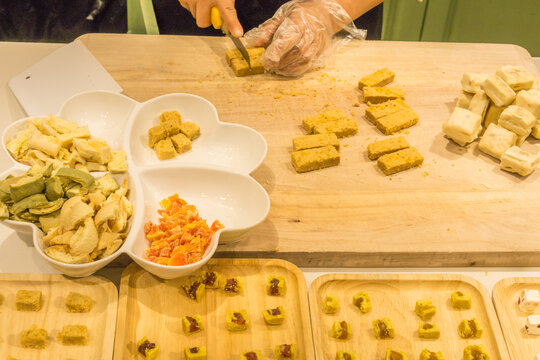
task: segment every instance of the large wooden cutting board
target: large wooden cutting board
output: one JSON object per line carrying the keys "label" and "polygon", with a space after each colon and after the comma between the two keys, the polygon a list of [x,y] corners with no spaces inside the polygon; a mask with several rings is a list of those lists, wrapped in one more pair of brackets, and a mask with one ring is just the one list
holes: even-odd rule
{"label": "large wooden cutting board", "polygon": [[[203,96],[216,105],[221,120],[251,126],[265,136],[269,147],[267,159],[252,175],[269,191],[272,207],[267,220],[252,232],[248,239],[236,245],[220,248],[219,256],[241,256],[282,257],[302,266],[414,266],[532,265],[540,263],[540,222],[536,221],[540,211],[539,170],[525,179],[499,170],[497,162],[477,150],[476,144],[462,149],[443,136],[441,126],[452,110],[459,92],[462,73],[468,71],[493,73],[499,67],[507,64],[522,65],[536,72],[529,54],[522,48],[513,45],[391,42],[352,42],[338,50],[329,60],[326,67],[297,79],[289,79],[268,74],[236,79],[225,62],[224,51],[233,46],[229,39],[207,37],[100,35],[90,34],[80,38],[125,90],[125,94],[139,101],[170,92],[187,92]],[[360,94],[356,87],[358,78],[382,67],[390,67],[396,74],[394,85],[404,88],[407,102],[421,115],[419,123],[403,133],[412,145],[418,148],[425,158],[423,167],[387,177],[366,156],[366,144],[384,137],[363,116],[365,105],[354,106]],[[300,125],[303,118],[318,112],[328,106],[335,106],[350,114],[359,124],[359,135],[342,140],[341,163],[338,167],[298,175],[290,164],[291,138],[304,134]],[[529,141],[524,148],[537,150],[539,145]]]}

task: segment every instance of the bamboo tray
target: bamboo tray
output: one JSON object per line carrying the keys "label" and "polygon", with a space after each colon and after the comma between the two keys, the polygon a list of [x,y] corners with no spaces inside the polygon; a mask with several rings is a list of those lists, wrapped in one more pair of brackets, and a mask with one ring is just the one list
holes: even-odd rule
{"label": "bamboo tray", "polygon": [[[432,351],[441,351],[446,359],[463,359],[463,349],[469,345],[484,344],[492,360],[508,358],[508,354],[495,312],[486,289],[476,281],[470,278],[458,275],[417,275],[367,274],[329,274],[317,278],[311,285],[309,296],[315,351],[318,359],[333,360],[337,350],[355,350],[362,359],[376,360],[384,359],[387,348],[404,351],[410,360],[417,359],[422,350],[426,348]],[[422,339],[418,338],[418,326],[421,320],[414,312],[415,304],[418,299],[431,299],[438,311],[431,321],[440,325],[441,337],[435,340]],[[461,320],[473,318],[477,318],[483,326],[484,333],[481,339],[460,339],[458,332],[458,325]],[[390,318],[395,328],[395,339],[378,340],[374,337],[372,321],[384,317]],[[472,309],[463,311],[453,310],[450,304],[450,294],[458,290],[471,294],[472,302]],[[331,337],[330,332],[333,322],[345,320],[351,324],[353,337],[349,340],[339,340]],[[352,303],[352,296],[359,291],[366,291],[371,298],[372,310],[366,314],[362,314]],[[339,297],[341,309],[335,314],[325,314],[322,310],[322,302],[327,293],[331,293]]]}
{"label": "bamboo tray", "polygon": [[[540,278],[532,277],[515,277],[501,280],[494,285],[493,292],[493,300],[501,325],[504,337],[506,341],[511,358],[515,360],[522,359],[534,359],[536,354],[540,353],[540,336],[527,335],[524,330],[524,326],[527,320],[527,316],[533,314],[527,314],[520,312],[517,303],[520,293],[524,288],[540,290]],[[534,314],[540,314],[539,308]]]}
{"label": "bamboo tray", "polygon": [[[235,259],[212,259],[201,270],[214,270],[227,277],[239,276],[243,284],[243,291],[241,295],[229,296],[219,291],[208,289],[203,300],[199,303],[188,298],[180,287],[187,280],[183,278],[165,281],[153,276],[134,264],[129,265],[122,275],[115,344],[114,359],[134,359],[137,355],[136,342],[144,336],[160,348],[159,359],[183,359],[185,347],[206,346],[209,359],[239,359],[243,350],[261,350],[263,359],[274,358],[274,345],[295,343],[297,348],[297,359],[314,360],[312,337],[308,309],[306,282],[303,275],[299,269],[291,263],[281,260]],[[231,332],[227,330],[225,318],[227,311],[246,309],[250,322],[249,329],[241,332]],[[285,277],[287,288],[285,297],[266,296],[265,286],[268,275],[281,275]],[[182,329],[181,317],[187,315],[202,315],[204,330],[189,336],[185,335]],[[283,305],[285,312],[285,322],[279,326],[269,326],[264,323],[262,310]]]}
{"label": "bamboo tray", "polygon": [[[60,275],[52,274],[0,274],[0,292],[4,298],[3,302],[0,306],[0,359],[7,359],[11,356],[18,359],[33,360],[41,359],[54,360],[63,360],[71,358],[81,360],[107,360],[112,359],[114,334],[118,300],[117,290],[113,283],[103,278],[93,276],[80,279],[69,279]],[[64,346],[56,338],[64,325],[75,325],[87,325],[88,331],[88,345],[82,346]],[[38,290],[42,292],[42,300],[40,312],[23,312],[15,310],[15,298],[17,290]],[[44,349],[25,349],[20,344],[20,333],[24,330],[31,328],[33,324],[46,330],[48,335],[48,346]],[[65,309],[65,298],[71,290],[91,297],[94,302],[92,310],[87,313],[68,313]]]}

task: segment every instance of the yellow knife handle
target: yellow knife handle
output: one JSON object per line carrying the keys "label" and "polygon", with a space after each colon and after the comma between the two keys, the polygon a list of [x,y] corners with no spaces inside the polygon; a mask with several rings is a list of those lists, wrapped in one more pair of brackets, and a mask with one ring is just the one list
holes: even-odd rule
{"label": "yellow knife handle", "polygon": [[212,26],[216,29],[221,29],[223,24],[223,20],[220,14],[218,9],[215,6],[211,8],[211,14],[210,14]]}

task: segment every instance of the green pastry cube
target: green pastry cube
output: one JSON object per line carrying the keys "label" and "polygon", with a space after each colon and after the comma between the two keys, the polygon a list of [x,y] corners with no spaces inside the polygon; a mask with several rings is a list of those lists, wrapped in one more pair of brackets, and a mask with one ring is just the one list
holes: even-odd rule
{"label": "green pastry cube", "polygon": [[202,331],[204,328],[202,320],[202,317],[198,315],[193,315],[195,316],[186,316],[182,317],[182,320],[183,330],[186,335],[190,335],[197,332]]}
{"label": "green pastry cube", "polygon": [[275,356],[277,360],[290,359],[296,359],[296,345],[294,344],[282,344],[280,345],[276,345],[275,348]]}
{"label": "green pastry cube", "polygon": [[419,335],[420,338],[435,339],[439,338],[440,336],[440,329],[438,324],[433,324],[425,322],[420,324],[418,329]]}
{"label": "green pastry cube", "polygon": [[390,339],[394,338],[395,332],[393,325],[390,319],[386,318],[380,318],[382,319],[377,319],[372,322],[373,324],[374,334],[377,339]]}
{"label": "green pastry cube", "polygon": [[353,304],[359,308],[362,313],[366,313],[370,311],[371,309],[371,302],[368,294],[364,292],[360,291],[353,296]]}
{"label": "green pastry cube", "polygon": [[165,128],[161,125],[158,125],[153,127],[148,130],[148,145],[153,148],[155,144],[161,140],[165,139],[167,137],[167,133]]}
{"label": "green pastry cube", "polygon": [[188,360],[205,360],[207,355],[206,349],[205,345],[200,347],[188,347],[184,349],[185,359]]}
{"label": "green pastry cube", "polygon": [[333,314],[335,313],[340,309],[339,300],[335,295],[331,294],[326,294],[324,301],[324,312],[327,314]]}
{"label": "green pastry cube", "polygon": [[219,282],[221,278],[219,273],[214,271],[204,271],[201,276],[201,281],[205,286],[208,289],[217,289],[219,286]]}
{"label": "green pastry cube", "polygon": [[348,351],[338,350],[336,354],[335,360],[358,360],[358,357],[356,351],[352,351],[346,350]]}
{"label": "green pastry cube", "polygon": [[183,286],[183,288],[187,296],[196,301],[199,302],[201,301],[205,294],[205,287],[203,283],[199,280],[197,280],[192,283],[188,285]]}
{"label": "green pastry cube", "polygon": [[444,358],[441,352],[433,352],[427,349],[423,349],[423,350],[420,355],[419,360],[444,360]]}
{"label": "green pastry cube", "polygon": [[464,293],[460,291],[456,291],[451,294],[451,303],[453,308],[458,309],[470,309],[471,307],[471,295],[467,293]]}
{"label": "green pastry cube", "polygon": [[335,323],[334,321],[331,331],[331,337],[338,339],[345,340],[349,339],[351,336],[352,331],[351,328],[350,324],[345,321],[336,321]]}
{"label": "green pastry cube", "polygon": [[257,350],[253,351],[251,350],[249,351],[243,351],[241,356],[241,360],[258,360],[262,359],[261,351]]}
{"label": "green pastry cube", "polygon": [[385,360],[406,360],[408,359],[406,355],[403,351],[399,351],[388,348],[386,352]]}
{"label": "green pastry cube", "polygon": [[459,329],[459,333],[462,338],[481,338],[481,337],[483,333],[483,329],[481,325],[477,319],[475,318],[474,318],[470,320],[464,320],[460,322],[458,329]]}
{"label": "green pastry cube", "polygon": [[263,315],[265,322],[269,325],[279,325],[283,323],[284,319],[284,311],[282,306],[278,306],[277,308],[263,310]]}
{"label": "green pastry cube", "polygon": [[239,277],[235,277],[231,278],[227,278],[225,279],[221,278],[219,282],[219,286],[221,290],[228,294],[239,294],[242,290],[242,283]]}
{"label": "green pastry cube", "polygon": [[426,300],[417,300],[416,302],[415,309],[415,313],[424,321],[430,320],[435,314],[436,312],[436,307],[432,304],[431,300],[424,299]]}
{"label": "green pastry cube", "polygon": [[200,133],[200,127],[196,124],[192,122],[185,122],[180,125],[180,131],[185,135],[192,141],[199,137]]}
{"label": "green pastry cube", "polygon": [[272,275],[268,277],[266,285],[266,291],[268,295],[273,296],[282,296],[285,294],[286,290],[286,285],[285,280],[283,276],[276,276]]}
{"label": "green pastry cube", "polygon": [[192,146],[191,142],[184,134],[180,133],[178,133],[170,138],[174,146],[177,153],[181,154],[190,150],[191,150]]}
{"label": "green pastry cube", "polygon": [[463,360],[490,360],[490,357],[484,345],[480,344],[481,345],[470,345],[466,347],[465,347],[463,355]]}
{"label": "green pastry cube", "polygon": [[228,330],[233,331],[242,331],[248,329],[249,321],[248,316],[246,310],[242,310],[236,311],[228,311],[226,317],[226,325]]}

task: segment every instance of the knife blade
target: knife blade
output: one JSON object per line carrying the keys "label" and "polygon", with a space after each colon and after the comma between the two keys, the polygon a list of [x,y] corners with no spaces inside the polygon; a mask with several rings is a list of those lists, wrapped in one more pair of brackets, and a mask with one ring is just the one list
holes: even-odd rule
{"label": "knife blade", "polygon": [[229,37],[232,41],[237,49],[238,49],[242,56],[246,61],[250,70],[251,70],[251,63],[248,51],[247,50],[240,39],[233,36],[229,33],[227,26],[223,21],[220,14],[218,9],[216,7],[212,7],[211,12],[211,23],[215,29],[221,29],[223,33]]}

